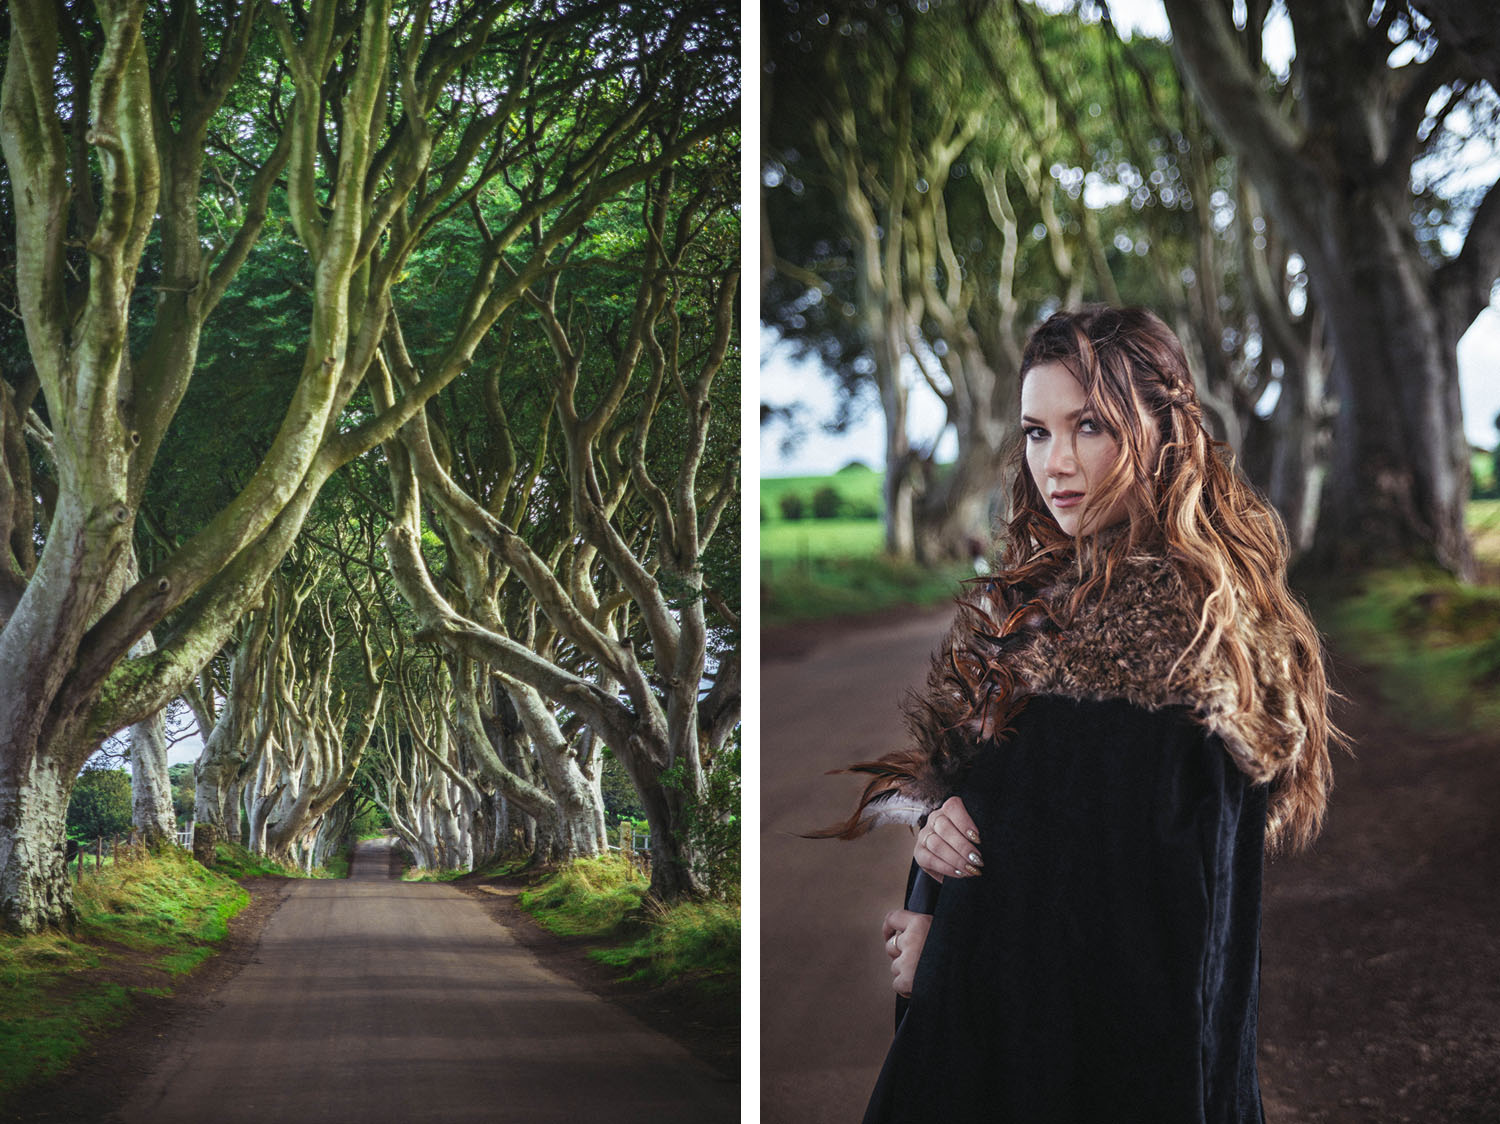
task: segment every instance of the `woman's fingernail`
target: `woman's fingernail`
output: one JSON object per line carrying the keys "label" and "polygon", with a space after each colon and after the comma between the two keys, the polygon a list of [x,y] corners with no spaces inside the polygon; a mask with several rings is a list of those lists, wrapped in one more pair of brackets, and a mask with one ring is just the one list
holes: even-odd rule
{"label": "woman's fingernail", "polygon": [[977,830],[970,829],[966,834],[967,838],[974,844],[977,846],[980,844],[980,839]]}
{"label": "woman's fingernail", "polygon": [[954,869],[954,876],[962,877],[964,872],[958,869]]}
{"label": "woman's fingernail", "polygon": [[978,876],[982,873],[979,869],[972,865],[968,865],[966,869],[971,876]]}
{"label": "woman's fingernail", "polygon": [[980,855],[976,852],[972,852],[968,854],[968,861],[973,864],[978,866],[982,866],[982,860]]}

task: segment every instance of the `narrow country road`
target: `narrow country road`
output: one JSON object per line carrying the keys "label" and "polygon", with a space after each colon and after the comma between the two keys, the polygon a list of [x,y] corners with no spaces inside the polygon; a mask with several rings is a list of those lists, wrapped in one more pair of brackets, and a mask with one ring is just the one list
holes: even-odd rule
{"label": "narrow country road", "polygon": [[303,1124],[383,1124],[469,1122],[608,1121],[612,1124],[729,1121],[738,1119],[739,1085],[722,1080],[677,1045],[601,999],[546,970],[475,902],[447,885],[393,881],[385,844],[360,844],[349,880],[300,881],[267,924],[255,959],[220,992],[218,1008],[181,1029],[117,1118],[127,1124],[167,1124],[299,1121]]}
{"label": "narrow country road", "polygon": [[[1335,660],[1335,682],[1346,698],[1335,712],[1356,750],[1337,759],[1327,829],[1310,853],[1271,860],[1265,873],[1259,1075],[1271,1124],[1492,1124],[1500,1119],[1500,816],[1500,739],[1494,732],[1448,736],[1403,726],[1384,704],[1368,672]],[[899,905],[913,840],[908,832],[888,827],[852,843],[800,839],[795,835],[847,816],[859,787],[856,778],[821,776],[827,771],[904,745],[899,699],[924,677],[928,658],[950,622],[945,609],[871,625],[775,630],[766,637],[762,677],[762,1120],[770,1124],[839,1124],[859,1120],[890,1040],[894,1012],[879,927],[885,911]]]}

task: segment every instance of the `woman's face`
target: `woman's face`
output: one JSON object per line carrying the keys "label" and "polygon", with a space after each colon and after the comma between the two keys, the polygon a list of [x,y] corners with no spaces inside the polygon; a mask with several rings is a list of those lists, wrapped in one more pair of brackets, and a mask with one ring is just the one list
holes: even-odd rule
{"label": "woman's face", "polygon": [[[1076,537],[1081,531],[1096,532],[1126,520],[1129,513],[1123,494],[1108,510],[1100,511],[1095,502],[1095,491],[1122,456],[1120,442],[1106,431],[1087,404],[1083,387],[1065,365],[1055,361],[1034,365],[1024,376],[1021,398],[1022,425],[1026,443],[1027,466],[1054,519],[1065,534]],[[1147,433],[1155,431],[1145,417]]]}

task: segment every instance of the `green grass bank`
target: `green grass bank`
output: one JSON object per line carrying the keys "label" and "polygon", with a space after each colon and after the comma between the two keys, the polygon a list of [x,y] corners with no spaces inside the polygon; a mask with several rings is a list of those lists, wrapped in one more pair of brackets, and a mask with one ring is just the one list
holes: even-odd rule
{"label": "green grass bank", "polygon": [[96,872],[90,869],[73,889],[79,918],[72,934],[52,932],[29,936],[0,935],[0,1104],[14,1091],[56,1075],[100,1033],[121,1022],[130,1013],[137,995],[169,995],[174,980],[206,961],[226,934],[228,921],[250,901],[247,891],[225,875],[203,868],[185,852],[169,846],[154,854],[141,848]]}
{"label": "green grass bank", "polygon": [[1500,499],[1471,500],[1466,516],[1481,577],[1475,584],[1463,584],[1444,572],[1417,566],[1362,575],[1351,584],[1327,585],[1309,592],[1314,614],[1336,648],[1374,669],[1383,695],[1407,723],[1446,732],[1491,731],[1500,726]]}
{"label": "green grass bank", "polygon": [[740,978],[740,903],[717,901],[692,902],[664,908],[647,897],[648,880],[616,855],[573,861],[520,895],[519,904],[547,929],[559,935],[585,938],[591,944],[590,957],[621,970],[623,978],[653,984],[684,983],[707,995],[722,998],[738,997]]}

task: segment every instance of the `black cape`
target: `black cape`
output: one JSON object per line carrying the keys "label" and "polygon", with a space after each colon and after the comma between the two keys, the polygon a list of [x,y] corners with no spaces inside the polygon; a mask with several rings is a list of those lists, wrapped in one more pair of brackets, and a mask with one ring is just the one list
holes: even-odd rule
{"label": "black cape", "polygon": [[1153,1124],[1253,1124],[1263,1120],[1256,1070],[1259,931],[1267,789],[1238,772],[1221,742],[1178,709],[1150,711],[1120,700],[1090,701],[1038,696],[1029,701],[1006,741],[983,748],[958,791],[980,831],[985,872],[978,878],[949,879],[941,890],[912,991],[864,1122],[1149,1122]]}

